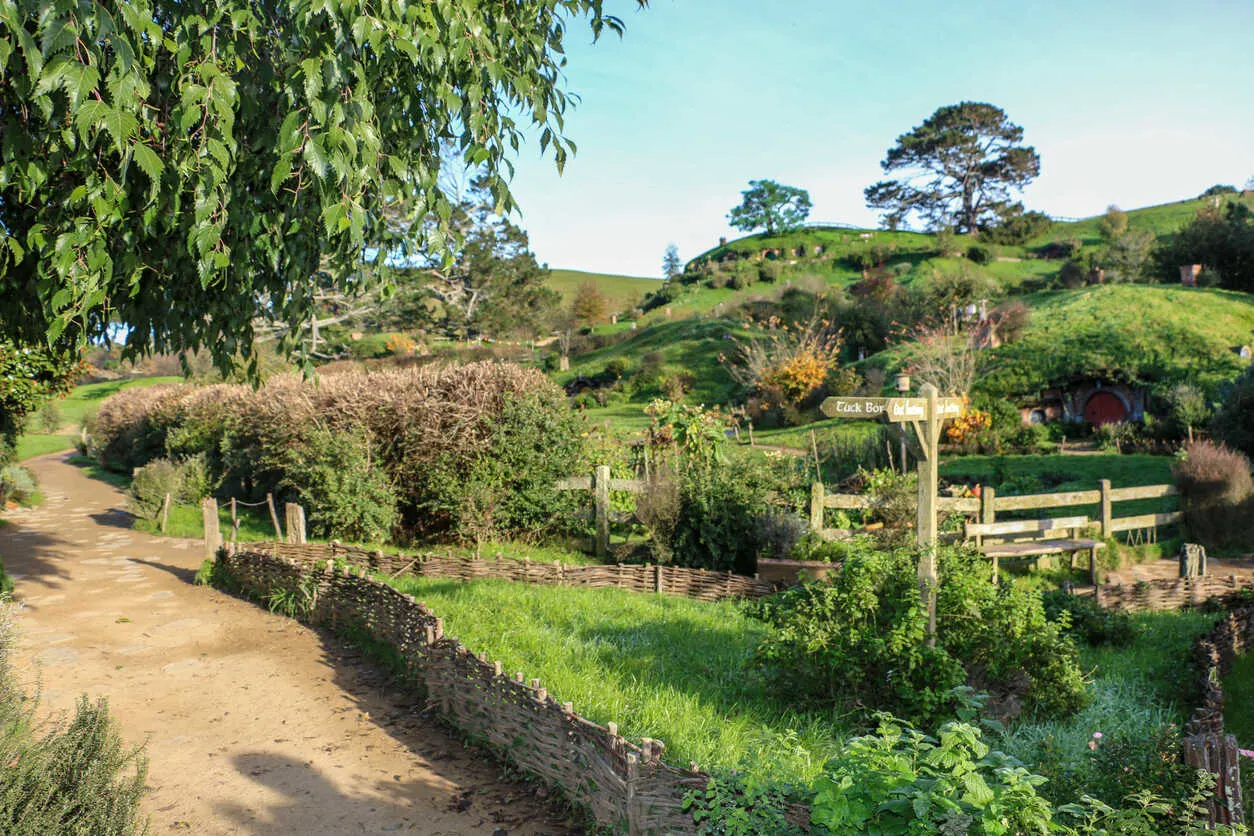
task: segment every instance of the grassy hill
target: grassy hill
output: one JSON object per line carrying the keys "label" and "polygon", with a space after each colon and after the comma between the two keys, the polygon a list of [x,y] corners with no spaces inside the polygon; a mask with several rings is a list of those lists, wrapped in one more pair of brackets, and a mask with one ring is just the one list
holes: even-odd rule
{"label": "grassy hill", "polygon": [[575,295],[580,285],[590,280],[609,299],[611,311],[627,309],[639,303],[647,292],[657,289],[661,283],[660,279],[588,272],[565,269],[551,269],[548,285],[562,295],[563,302],[568,303]]}
{"label": "grassy hill", "polygon": [[[621,426],[639,423],[639,409],[660,391],[658,384],[685,372],[692,377],[689,402],[722,403],[734,396],[737,388],[720,357],[729,353],[728,336],[745,336],[733,314],[744,301],[778,299],[791,288],[839,293],[861,277],[858,254],[872,254],[901,286],[930,282],[935,275],[963,270],[979,270],[999,288],[1002,296],[1022,301],[1032,313],[1020,339],[988,354],[989,370],[981,379],[982,389],[1013,400],[1077,375],[1164,385],[1186,380],[1210,390],[1235,376],[1242,366],[1235,347],[1254,343],[1254,296],[1212,289],[1185,289],[1176,284],[1116,284],[1063,291],[1054,279],[1063,261],[1039,257],[1041,248],[1064,241],[1081,245],[1080,256],[1101,244],[1097,218],[1054,223],[1048,232],[1023,246],[988,247],[975,236],[957,236],[942,257],[936,236],[919,233],[815,227],[780,236],[755,235],[729,241],[690,261],[688,284],[669,283],[663,298],[656,297],[629,337],[612,333],[625,327],[599,328],[603,346],[573,357],[570,374],[559,377],[561,383],[578,374],[594,376],[610,367],[626,375],[603,416]],[[1195,199],[1129,211],[1129,229],[1167,234],[1191,220],[1210,200]],[[876,366],[890,373],[909,363],[911,345],[902,342],[858,364],[863,371]],[[963,255],[975,245],[987,247],[993,260],[978,266]]]}
{"label": "grassy hill", "polygon": [[[761,233],[726,242],[699,255],[689,262],[690,273],[701,274],[701,279],[672,290],[673,298],[646,314],[641,325],[671,319],[721,313],[747,298],[776,296],[787,285],[847,287],[862,277],[857,259],[868,256],[878,262],[900,283],[907,286],[930,279],[934,274],[970,268],[973,263],[964,256],[973,245],[986,249],[992,261],[977,267],[1011,296],[1044,289],[1062,266],[1062,260],[1041,258],[1040,251],[1052,244],[1079,243],[1079,259],[1102,244],[1097,225],[1101,216],[1054,224],[1044,233],[1021,246],[991,246],[974,235],[955,236],[951,251],[942,256],[938,249],[936,236],[923,233],[847,228],[809,228],[773,237]],[[1180,201],[1128,211],[1129,229],[1163,235],[1177,230],[1211,202],[1209,198]],[[1244,198],[1254,208],[1254,195]],[[726,280],[728,287],[710,287]],[[721,277],[711,282],[711,270]],[[1240,199],[1230,194],[1222,200]]]}

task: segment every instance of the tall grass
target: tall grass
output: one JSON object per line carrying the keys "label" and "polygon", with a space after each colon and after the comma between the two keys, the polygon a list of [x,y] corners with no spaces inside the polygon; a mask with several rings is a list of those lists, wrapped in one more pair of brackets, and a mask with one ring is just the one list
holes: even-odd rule
{"label": "tall grass", "polygon": [[1150,740],[1160,728],[1173,723],[1181,727],[1187,719],[1193,673],[1189,660],[1193,641],[1212,627],[1216,616],[1193,612],[1164,612],[1133,615],[1137,636],[1129,647],[1081,648],[1082,665],[1090,672],[1092,701],[1087,708],[1063,720],[1044,722],[1026,720],[1009,726],[994,745],[1050,777],[1060,778],[1059,771],[1071,772],[1070,780],[1083,784],[1091,777],[1090,746],[1096,733],[1106,743],[1118,740]]}
{"label": "tall grass", "polygon": [[802,782],[814,778],[847,732],[838,716],[798,712],[746,676],[743,668],[768,628],[744,615],[736,602],[709,604],[671,596],[634,594],[618,590],[538,587],[484,580],[464,584],[440,579],[400,578],[389,582],[423,601],[444,619],[445,631],[472,649],[504,663],[507,670],[538,678],[555,698],[573,702],[576,711],[599,723],[616,722],[625,736],[659,738],[667,747],[665,759],[672,764],[741,770],[771,780]]}

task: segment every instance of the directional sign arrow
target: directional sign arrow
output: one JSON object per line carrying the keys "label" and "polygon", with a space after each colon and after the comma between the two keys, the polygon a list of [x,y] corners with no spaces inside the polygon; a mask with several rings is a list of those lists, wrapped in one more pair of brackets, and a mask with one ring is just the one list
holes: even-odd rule
{"label": "directional sign arrow", "polygon": [[895,423],[936,419],[941,421],[959,417],[963,413],[964,403],[961,399],[953,398],[938,399],[936,403],[936,415],[928,415],[928,400],[920,398],[894,398],[889,400],[884,412],[888,420]]}
{"label": "directional sign arrow", "polygon": [[829,397],[822,402],[820,409],[826,416],[836,418],[865,419],[878,418],[883,415],[890,402],[897,399],[878,397]]}
{"label": "directional sign arrow", "polygon": [[[928,414],[928,400],[920,398],[841,397],[831,397],[824,400],[820,407],[824,415],[835,418],[860,419],[873,419],[882,416],[895,423],[930,420],[934,417]],[[937,399],[937,419],[944,420],[955,418],[962,414],[965,402],[956,398]]]}

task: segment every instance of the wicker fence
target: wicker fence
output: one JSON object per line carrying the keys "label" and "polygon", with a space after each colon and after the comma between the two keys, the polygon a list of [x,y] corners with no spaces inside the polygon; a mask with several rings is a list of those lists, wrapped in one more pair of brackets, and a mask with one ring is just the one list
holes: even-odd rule
{"label": "wicker fence", "polygon": [[[313,563],[314,547],[280,545],[277,550],[298,559],[266,552],[223,549],[218,558],[242,592],[262,600],[279,590],[303,595],[303,612],[310,623],[363,632],[394,649],[414,684],[425,686],[428,702],[447,722],[491,746],[515,764],[558,788],[568,799],[585,807],[600,824],[632,833],[691,832],[693,820],[682,808],[684,795],[706,787],[711,777],[697,768],[677,769],[662,762],[663,744],[644,738],[638,746],[619,735],[615,723],[601,726],[577,714],[570,703],[559,703],[537,680],[505,671],[500,662],[490,662],[484,654],[474,655],[454,638],[443,635],[442,622],[423,603],[367,576],[366,565],[336,571],[333,565]],[[808,821],[807,811],[800,807],[792,812],[797,821]],[[343,548],[337,556],[356,557],[370,552],[346,554]]]}
{"label": "wicker fence", "polygon": [[1245,607],[1226,614],[1211,632],[1196,641],[1193,648],[1193,658],[1198,677],[1199,703],[1188,724],[1184,750],[1186,761],[1197,768],[1208,770],[1215,775],[1217,784],[1215,797],[1210,806],[1211,822],[1218,824],[1234,824],[1244,822],[1240,783],[1240,751],[1235,736],[1225,733],[1223,676],[1229,671],[1234,660],[1254,645],[1254,607]]}
{"label": "wicker fence", "polygon": [[572,565],[506,558],[484,559],[435,555],[394,555],[331,543],[253,543],[239,546],[302,563],[322,562],[335,559],[353,566],[391,575],[409,574],[462,580],[497,579],[542,585],[617,588],[640,592],[672,594],[709,602],[735,597],[760,598],[770,594],[780,588],[775,582],[730,573],[648,564]]}
{"label": "wicker fence", "polygon": [[1189,606],[1199,606],[1211,600],[1230,607],[1232,597],[1241,590],[1254,588],[1254,578],[1229,575],[1224,577],[1208,576],[1193,578],[1167,579],[1157,579],[1129,584],[1098,586],[1096,590],[1096,601],[1107,609],[1130,613],[1159,610],[1174,610]]}

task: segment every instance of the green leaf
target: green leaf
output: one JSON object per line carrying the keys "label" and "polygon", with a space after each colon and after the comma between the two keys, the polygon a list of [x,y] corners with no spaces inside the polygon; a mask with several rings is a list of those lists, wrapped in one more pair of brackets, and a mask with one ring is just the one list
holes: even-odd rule
{"label": "green leaf", "polygon": [[152,182],[154,186],[158,185],[160,176],[164,168],[164,163],[155,151],[145,143],[137,142],[132,148],[132,156],[135,161]]}
{"label": "green leaf", "polygon": [[138,121],[132,113],[114,107],[108,108],[100,123],[104,130],[112,136],[117,150],[122,153],[126,143],[134,136],[138,126]]}
{"label": "green leaf", "polygon": [[306,141],[303,154],[305,160],[313,169],[319,178],[325,178],[327,167],[327,158],[316,137],[310,136]]}
{"label": "green leaf", "polygon": [[83,103],[79,108],[75,116],[75,125],[80,135],[84,140],[88,139],[91,132],[103,125],[104,120],[111,110],[107,104],[98,100],[92,100]]}
{"label": "green leaf", "polygon": [[271,174],[270,185],[271,192],[277,195],[281,187],[288,179],[291,175],[292,169],[292,156],[288,154],[283,154],[277,162]]}

